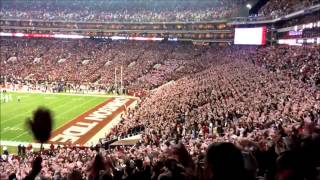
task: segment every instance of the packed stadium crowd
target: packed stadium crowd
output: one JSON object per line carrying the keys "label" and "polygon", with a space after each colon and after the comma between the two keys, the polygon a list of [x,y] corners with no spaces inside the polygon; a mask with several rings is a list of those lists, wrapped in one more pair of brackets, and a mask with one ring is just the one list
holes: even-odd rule
{"label": "packed stadium crowd", "polygon": [[98,1],[94,0],[89,2],[80,0],[69,3],[69,1],[42,1],[35,0],[31,1],[11,1],[3,3],[0,13],[0,17],[4,19],[22,19],[43,20],[74,21],[87,21],[110,22],[153,22],[176,21],[205,21],[233,16],[237,16],[242,5],[244,7],[244,0],[239,0],[235,1],[229,0],[205,1],[171,1],[168,3],[165,1],[154,1],[150,2],[138,1]]}
{"label": "packed stadium crowd", "polygon": [[[126,108],[119,123],[111,128],[100,143],[89,147],[74,146],[69,144],[59,145],[51,145],[50,149],[37,151],[30,146],[18,146],[18,153],[10,153],[5,147],[0,158],[0,179],[72,179],[157,180],[257,180],[315,180],[320,178],[320,46],[288,46],[280,45],[265,47],[218,45],[201,46],[188,43],[123,41],[71,40],[17,38],[0,38],[0,84],[9,84],[11,88],[26,86],[31,90],[40,90],[44,92],[59,92],[60,90],[76,92],[88,91],[109,92],[122,85],[129,89],[147,90],[135,108]],[[189,21],[205,21],[236,16],[245,4],[245,0],[187,1],[149,1],[132,1],[129,6],[126,0],[118,1],[77,0],[73,1],[13,1],[5,0],[0,9],[0,19],[15,19],[73,21],[134,22]],[[270,0],[260,11],[260,15],[276,17],[284,15],[299,9],[319,3],[319,0]],[[318,21],[317,14],[284,23],[283,27]],[[131,145],[113,145],[114,142],[139,134],[142,138]],[[302,37],[315,37],[319,35],[318,27],[304,31]]]}
{"label": "packed stadium crowd", "polygon": [[[215,59],[212,58],[216,52],[220,52],[218,46],[195,46],[191,44],[128,42],[99,42],[92,40],[52,40],[48,41],[44,39],[19,39],[1,38],[1,75],[6,77],[10,82],[10,79],[21,80],[27,80],[35,82],[68,82],[74,86],[78,86],[88,83],[86,82],[101,84],[110,87],[114,85],[115,72],[117,75],[117,81],[120,82],[121,70],[122,70],[123,85],[129,88],[153,89],[173,80],[176,80],[186,75],[199,72],[207,68]],[[304,47],[294,47],[279,46],[255,49],[254,54],[247,60],[276,72],[280,71],[311,86],[319,87],[319,47],[308,46]],[[285,56],[285,60],[281,59]]]}
{"label": "packed stadium crowd", "polygon": [[[316,179],[319,173],[316,168],[320,166],[319,155],[320,102],[319,79],[319,46],[294,47],[282,46],[257,48],[253,47],[233,47],[178,45],[162,43],[149,43],[139,44],[140,48],[135,48],[135,43],[120,43],[103,45],[92,48],[82,43],[96,43],[94,42],[77,42],[81,48],[74,44],[58,46],[53,60],[46,57],[42,58],[46,65],[44,69],[37,67],[41,74],[54,69],[58,59],[63,57],[64,49],[72,53],[70,57],[74,56],[82,72],[86,72],[87,65],[80,63],[83,59],[75,54],[98,54],[93,49],[98,48],[104,55],[104,48],[114,50],[113,45],[130,54],[127,59],[120,54],[116,62],[130,66],[134,61],[130,58],[141,60],[141,64],[153,64],[148,66],[141,66],[126,73],[133,74],[137,69],[143,71],[131,84],[147,84],[154,81],[152,76],[160,60],[172,59],[190,61],[189,59],[197,59],[197,63],[187,65],[196,70],[179,76],[178,65],[165,64],[165,73],[174,74],[165,80],[160,79],[157,86],[142,100],[136,109],[128,109],[121,121],[106,137],[106,143],[96,148],[82,149],[74,147],[53,149],[42,154],[42,170],[39,166],[39,159],[31,165],[37,153],[29,152],[23,157],[5,156],[1,163],[1,175],[5,177],[12,176],[63,179],[81,178],[94,179],[207,179],[220,180],[265,178],[270,179],[294,178],[299,179]],[[11,43],[18,48],[7,50],[1,59],[2,63],[12,56],[17,56],[17,61],[6,64],[6,68],[14,69],[19,67],[25,71],[24,77],[34,70],[32,64],[39,51],[44,53],[53,49],[50,44],[34,42],[23,48],[23,44],[33,40],[23,40],[22,43]],[[142,139],[134,146],[109,146],[108,141],[126,137],[136,133],[142,133]],[[102,56],[94,64],[105,65],[108,60],[99,62]],[[173,51],[167,47],[178,46]],[[19,70],[3,72],[20,73]],[[150,63],[160,56],[159,61]],[[68,64],[61,65],[68,70]],[[159,71],[155,77],[163,75]],[[84,73],[78,77],[87,77]],[[56,73],[57,78],[63,74]],[[154,51],[148,53],[149,48]],[[58,41],[54,44],[64,43]],[[26,61],[19,60],[20,57]]]}
{"label": "packed stadium crowd", "polygon": [[115,68],[118,76],[118,81],[120,81],[121,66],[123,74],[123,85],[138,88],[145,88],[149,89],[160,85],[168,81],[179,78],[185,74],[197,72],[204,68],[208,62],[206,56],[204,47],[195,47],[189,44],[182,44],[131,42],[115,42],[109,43],[83,40],[75,41],[53,40],[49,41],[45,40],[23,39],[1,39],[1,74],[10,78],[23,80],[27,79],[39,81],[61,81],[78,83],[93,82],[97,82],[101,84],[113,85],[114,80]]}
{"label": "packed stadium crowd", "polygon": [[173,179],[201,179],[224,180],[243,179],[252,180],[260,174],[260,179],[292,179],[308,179],[312,180],[317,179],[317,172],[315,168],[319,165],[319,146],[316,145],[319,141],[318,133],[311,126],[302,125],[295,129],[281,129],[275,132],[273,138],[269,138],[268,132],[255,137],[260,140],[256,142],[249,141],[244,138],[240,138],[229,142],[210,144],[213,142],[196,139],[190,141],[190,146],[193,150],[191,155],[182,143],[176,145],[171,142],[166,142],[160,146],[143,144],[133,147],[119,147],[107,150],[96,148],[89,148],[67,147],[53,149],[40,153],[26,152],[26,154],[15,158],[9,157],[8,161],[1,163],[1,178],[6,179],[22,178],[29,179],[143,179]]}
{"label": "packed stadium crowd", "polygon": [[319,62],[320,54],[320,50],[319,46],[305,46],[301,47],[293,46],[287,47],[289,46],[274,46],[272,47],[268,47],[260,49],[254,56],[248,57],[248,60],[269,70],[269,71],[278,73],[280,72],[284,74],[292,79],[297,79],[314,87],[320,87],[320,60]]}
{"label": "packed stadium crowd", "polygon": [[320,1],[318,0],[289,0],[291,1],[283,0],[272,0],[268,1],[266,5],[265,5],[259,10],[259,14],[263,16],[267,16],[278,17],[286,15],[310,6],[315,5],[320,3]]}
{"label": "packed stadium crowd", "polygon": [[[110,22],[158,22],[181,21],[185,22],[198,21],[207,21],[224,18],[237,17],[240,15],[240,10],[246,5],[246,1],[240,0],[195,1],[170,1],[170,5],[165,1],[154,1],[150,2],[138,1],[130,1],[130,4],[127,0],[117,1],[100,1],[92,0],[87,3],[84,1],[78,0],[71,3],[67,1],[41,1],[37,0],[27,1],[9,1],[5,0],[0,9],[0,17],[3,19],[21,19],[44,20],[71,21],[87,21]],[[303,0],[305,1],[295,0],[290,1],[284,0],[271,0],[259,10],[259,16],[277,17],[314,5],[319,4],[319,0]]]}

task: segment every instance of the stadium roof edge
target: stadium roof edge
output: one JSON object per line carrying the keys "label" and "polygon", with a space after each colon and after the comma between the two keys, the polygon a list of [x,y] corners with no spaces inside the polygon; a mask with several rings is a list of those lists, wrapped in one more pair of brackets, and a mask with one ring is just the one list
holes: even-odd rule
{"label": "stadium roof edge", "polygon": [[294,12],[284,16],[268,20],[262,20],[262,18],[256,17],[239,17],[234,19],[238,19],[238,21],[229,22],[228,25],[232,25],[257,24],[262,24],[275,23],[286,20],[303,15],[308,14],[315,12],[320,11],[320,4],[318,4],[313,6]]}

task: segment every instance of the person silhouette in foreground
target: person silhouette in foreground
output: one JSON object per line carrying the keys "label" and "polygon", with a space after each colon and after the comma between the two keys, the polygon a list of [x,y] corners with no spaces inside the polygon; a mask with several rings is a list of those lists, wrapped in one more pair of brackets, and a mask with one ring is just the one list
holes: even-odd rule
{"label": "person silhouette in foreground", "polygon": [[227,143],[223,142],[225,143],[215,143],[210,145],[207,151],[206,164],[206,170],[207,176],[206,176],[208,180],[232,180],[239,179],[244,180],[249,180],[244,167],[244,160],[241,152],[236,146],[231,143]]}
{"label": "person silhouette in foreground", "polygon": [[[26,124],[33,134],[34,138],[40,143],[41,143],[40,150],[44,149],[42,144],[48,141],[51,135],[51,133],[53,125],[53,120],[52,116],[51,111],[45,108],[41,107],[38,107],[33,113],[33,117],[31,118],[27,118]],[[42,160],[41,155],[40,157],[41,151],[38,156],[34,159],[32,165],[32,169],[29,173],[24,179],[27,180],[33,180],[40,172],[42,168]]]}
{"label": "person silhouette in foreground", "polygon": [[35,178],[40,172],[42,168],[41,162],[42,164],[42,159],[39,155],[38,157],[36,157],[32,164],[32,169],[29,173],[24,179],[25,180],[34,180]]}

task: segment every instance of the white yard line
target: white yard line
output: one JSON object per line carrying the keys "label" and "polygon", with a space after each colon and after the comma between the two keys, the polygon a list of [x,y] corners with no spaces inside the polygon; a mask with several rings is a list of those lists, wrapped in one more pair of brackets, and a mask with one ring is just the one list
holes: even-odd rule
{"label": "white yard line", "polygon": [[[13,93],[28,93],[32,94],[55,95],[76,96],[87,96],[102,97],[106,97],[110,98],[115,97],[126,97],[129,99],[133,99],[137,100],[140,98],[136,97],[123,95],[107,95],[87,94],[82,94],[62,93],[51,93],[31,92],[21,92],[16,91]],[[120,118],[120,114],[124,112],[121,112],[121,113],[111,121],[101,130],[95,134],[95,136],[90,139],[86,144],[90,142],[94,142],[98,143],[99,142],[99,138],[104,137],[105,132],[110,132],[111,128],[119,122]],[[9,141],[5,140],[0,140],[0,144],[1,146],[5,145],[10,146],[17,146],[20,144],[31,144],[29,143],[31,142],[24,142],[12,141],[24,135],[29,132],[25,132],[15,137]],[[84,104],[80,104],[80,105],[72,107],[72,108],[57,116],[60,116],[66,113],[83,105]],[[40,144],[38,143],[32,143],[33,147],[40,148]],[[138,101],[134,101],[129,107],[133,107],[136,106],[137,102]],[[55,129],[58,129],[62,127],[70,121],[68,121],[63,124]],[[49,148],[50,144],[45,144],[44,146],[45,148]],[[89,103],[90,102],[94,100],[92,98],[91,100],[86,102],[85,104]],[[49,103],[52,104],[57,104],[61,102],[61,101],[56,102],[58,103]],[[83,113],[78,116],[74,118],[77,118],[83,114]],[[10,119],[2,122],[1,123],[5,122],[10,120],[11,118]]]}
{"label": "white yard line", "polygon": [[[79,107],[80,106],[87,104],[95,99],[92,99],[83,104],[80,104],[71,108],[67,111],[64,111],[64,113],[62,113],[55,117],[61,116]],[[29,132],[27,131],[25,131],[25,132],[17,136],[12,139],[9,140],[14,140],[26,134],[27,133]],[[71,119],[69,120],[65,123],[64,124],[68,123],[70,120],[73,120]],[[61,126],[57,128],[55,129],[57,129],[61,127],[63,126]],[[21,124],[20,122],[18,125]],[[64,105],[66,104],[61,104]],[[82,112],[81,114],[83,114]],[[15,127],[14,125],[13,127]]]}
{"label": "white yard line", "polygon": [[[0,124],[3,124],[11,120],[12,119],[14,119],[19,116],[29,113],[30,112],[23,112],[25,113],[20,113],[14,116],[13,116],[10,118],[0,122],[2,123]],[[53,103],[49,103],[44,106],[55,104],[58,104],[59,101],[59,103],[64,100],[62,99],[56,102],[54,101],[51,102]],[[19,107],[21,108],[16,110],[16,111],[20,111],[19,110],[24,108],[24,105],[23,107]],[[35,103],[30,103],[32,104],[36,104],[39,102],[33,102]],[[25,103],[27,102],[22,102]]]}

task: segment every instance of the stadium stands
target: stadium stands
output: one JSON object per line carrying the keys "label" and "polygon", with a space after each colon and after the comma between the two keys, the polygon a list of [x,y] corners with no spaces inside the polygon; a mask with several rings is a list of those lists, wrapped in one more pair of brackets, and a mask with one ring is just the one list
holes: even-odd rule
{"label": "stadium stands", "polygon": [[1,7],[0,18],[13,19],[54,20],[69,21],[77,21],[122,22],[152,22],[175,21],[206,21],[234,16],[237,16],[240,10],[241,6],[244,6],[244,0],[227,0],[205,1],[170,1],[170,5],[164,1],[151,2],[135,1],[130,1],[130,4],[125,1],[118,1],[114,0],[110,1],[76,1],[70,4],[66,1],[47,1],[47,2],[36,0],[31,1],[22,2],[7,2]]}
{"label": "stadium stands", "polygon": [[[124,85],[134,88],[153,89],[165,83],[202,70],[212,63],[212,58],[219,48],[213,47],[194,46],[190,44],[177,44],[163,43],[121,42],[103,43],[90,40],[73,40],[69,41],[61,40],[25,39],[13,39],[7,38],[1,40],[1,64],[1,75],[9,77],[13,76],[16,79],[28,79],[38,81],[61,81],[82,83],[87,82],[97,82],[111,85],[114,80],[114,68],[117,67],[119,72],[121,65],[123,68]],[[251,61],[263,66],[272,71],[284,70],[295,78],[311,85],[319,86],[319,62],[317,61],[319,56],[319,47],[306,47],[302,48],[292,47],[288,49],[285,46],[281,48],[275,47],[258,49],[250,58]],[[306,56],[306,60],[295,60],[295,59]],[[284,53],[286,54],[286,61],[282,60]]]}
{"label": "stadium stands", "polygon": [[259,13],[263,16],[267,16],[278,17],[303,9],[303,8],[318,4],[319,4],[319,0],[302,0],[304,1],[298,0],[293,0],[289,1],[285,0],[269,0],[266,5],[262,7],[259,11]]}
{"label": "stadium stands", "polygon": [[[308,63],[316,62],[319,50],[311,47],[304,47],[299,51],[295,48],[290,49],[286,58],[293,60],[284,62],[289,66],[284,68],[276,58],[276,54],[283,55],[283,51],[288,51],[288,47],[274,49],[266,48],[259,49],[251,48],[240,48],[236,47],[224,48],[210,48],[204,53],[210,56],[211,61],[206,64],[208,68],[196,74],[186,75],[180,79],[166,84],[156,89],[142,101],[138,109],[130,110],[119,125],[115,127],[107,137],[107,140],[117,139],[125,137],[136,132],[143,134],[143,139],[136,148],[114,148],[101,151],[104,157],[108,157],[114,166],[113,173],[126,173],[121,164],[134,159],[132,166],[127,164],[126,168],[139,168],[147,178],[151,178],[151,171],[150,166],[155,166],[162,161],[166,149],[174,148],[170,143],[178,140],[185,145],[191,159],[198,159],[204,153],[211,142],[218,142],[229,141],[243,147],[242,151],[254,148],[256,153],[268,142],[268,148],[275,147],[276,156],[280,156],[282,152],[290,150],[299,145],[300,141],[294,143],[292,135],[288,137],[288,133],[295,133],[294,137],[311,122],[319,122],[319,117],[320,108],[319,103],[320,93],[296,74],[290,74],[290,72],[311,73],[316,71],[304,66],[319,67]],[[65,177],[77,169],[82,172],[82,176],[87,177],[84,173],[89,161],[94,159],[96,152],[89,150],[78,150],[70,148],[66,150],[53,150],[54,156],[50,155],[43,156],[44,163],[52,159],[55,163],[46,165],[39,176],[52,177],[56,174]],[[299,61],[294,58],[306,55],[311,59],[307,61]],[[145,153],[152,153],[152,160],[143,158]],[[27,164],[31,162],[33,153],[27,155]],[[18,173],[26,174],[30,169],[26,167]],[[135,170],[126,176],[133,177],[139,172]],[[69,161],[60,161],[66,154],[70,158]],[[83,154],[89,153],[85,159],[78,157]],[[187,177],[200,176],[194,172]],[[138,161],[143,161],[144,165],[140,167]],[[284,145],[279,142],[279,138],[285,141]],[[5,164],[14,169],[15,165]],[[162,44],[154,44],[151,46],[162,46]],[[13,171],[8,168],[7,175]],[[186,173],[189,166],[184,166]],[[189,57],[181,55],[181,59]],[[183,160],[174,163],[183,163]],[[260,57],[262,53],[265,58]]]}
{"label": "stadium stands", "polygon": [[[111,84],[114,80],[114,70],[116,66],[119,72],[122,65],[123,69],[124,85],[129,85],[132,87],[147,88],[156,87],[166,82],[183,76],[183,75],[199,71],[205,67],[208,60],[201,56],[206,49],[203,47],[195,47],[191,45],[175,44],[164,43],[160,44],[137,42],[125,42],[104,43],[88,40],[70,41],[56,40],[12,39],[1,39],[1,62],[4,66],[1,66],[1,75],[9,77],[13,76],[16,79],[27,79],[39,81],[60,81],[84,83],[85,82],[98,82],[102,84]],[[198,62],[203,60],[203,64]]]}
{"label": "stadium stands", "polygon": [[[64,84],[63,88],[76,90],[86,84],[93,90],[111,92],[115,89],[115,70],[123,73],[123,84],[126,88],[145,92],[140,98],[136,107],[125,107],[118,123],[102,138],[100,143],[85,147],[70,144],[52,145],[47,149],[36,152],[30,144],[26,147],[18,145],[18,153],[12,153],[4,146],[0,160],[0,179],[61,179],[167,180],[236,180],[313,180],[320,178],[320,44],[293,46],[268,44],[264,46],[240,46],[223,43],[211,44],[207,43],[171,42],[119,41],[88,39],[67,39],[0,37],[0,84],[24,84],[32,90],[39,85],[54,92],[57,85]],[[246,1],[242,0],[190,1],[172,1],[170,5],[165,1],[134,1],[129,7],[124,7],[127,1],[76,0],[67,6],[68,1],[15,1],[3,0],[7,2],[1,8],[0,17],[6,19],[30,19],[73,21],[136,22],[208,21],[221,18],[234,17]],[[278,16],[283,15],[320,2],[316,0],[300,1],[270,0],[260,11],[263,16]],[[316,15],[312,19],[306,18],[284,22],[280,28],[316,21]],[[141,136],[137,143],[126,145],[111,145],[113,143],[135,135]],[[302,37],[318,38],[318,28],[303,31]]]}

